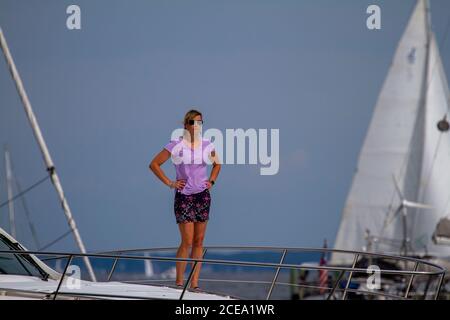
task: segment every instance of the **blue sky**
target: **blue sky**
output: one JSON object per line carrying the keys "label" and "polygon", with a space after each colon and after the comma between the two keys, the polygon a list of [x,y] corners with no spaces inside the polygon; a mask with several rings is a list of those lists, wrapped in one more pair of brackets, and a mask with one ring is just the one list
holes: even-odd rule
{"label": "blue sky", "polygon": [[[54,161],[71,208],[86,246],[90,250],[100,250],[145,247],[178,246],[179,236],[173,212],[173,193],[148,170],[149,161],[169,141],[172,130],[178,127],[186,111],[194,106],[204,113],[205,128],[280,129],[280,169],[276,176],[259,175],[260,165],[224,165],[212,193],[211,213],[204,245],[321,246],[324,238],[334,241],[347,193],[376,100],[397,44],[415,4],[413,0],[391,1],[342,0],[250,1],[50,1],[0,0],[0,22]],[[3,57],[0,61],[0,143],[9,145],[15,173],[24,189],[46,175],[44,164]],[[48,243],[69,229],[52,184],[48,181],[25,196],[42,244]],[[448,75],[450,75],[450,40],[443,41],[450,10],[450,2],[443,0],[431,0],[432,20]],[[20,202],[16,202],[18,239],[30,248],[34,247]],[[366,8],[372,4],[380,5],[382,12],[382,29],[374,32],[366,28]],[[66,29],[66,7],[75,3],[81,7],[82,30]],[[6,199],[3,151],[0,160],[0,203]],[[50,248],[56,250],[78,250],[70,237]],[[8,231],[7,208],[0,208],[0,225]],[[169,161],[162,167],[169,177],[175,178],[174,166]]]}

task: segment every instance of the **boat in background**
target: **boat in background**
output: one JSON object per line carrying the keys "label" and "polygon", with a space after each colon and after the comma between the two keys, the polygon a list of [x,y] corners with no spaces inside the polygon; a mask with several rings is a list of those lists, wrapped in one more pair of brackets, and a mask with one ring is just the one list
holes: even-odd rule
{"label": "boat in background", "polygon": [[[377,101],[373,114],[359,157],[356,171],[343,209],[341,221],[334,244],[335,249],[356,250],[422,258],[440,264],[448,270],[450,266],[450,246],[442,244],[445,237],[450,238],[450,229],[447,221],[450,214],[450,149],[449,114],[450,98],[448,84],[435,35],[431,28],[430,8],[428,0],[418,0],[397,48]],[[352,260],[338,253],[334,253],[330,262],[334,265],[344,265],[353,264]],[[365,261],[366,266],[374,261]],[[402,263],[398,268],[406,268]]]}
{"label": "boat in background", "polygon": [[[377,102],[360,155],[350,190],[343,209],[341,222],[334,245],[335,248],[425,257],[446,258],[450,257],[450,247],[440,245],[433,241],[433,233],[439,221],[450,214],[450,136],[448,119],[449,115],[449,88],[435,36],[431,29],[429,3],[425,0],[418,0],[405,31],[400,40]],[[352,263],[339,254],[334,254],[331,261],[336,264]]]}

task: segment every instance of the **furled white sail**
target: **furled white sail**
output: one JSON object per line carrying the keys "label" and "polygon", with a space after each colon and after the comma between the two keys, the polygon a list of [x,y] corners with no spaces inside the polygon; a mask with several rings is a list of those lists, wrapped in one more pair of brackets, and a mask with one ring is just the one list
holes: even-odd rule
{"label": "furled white sail", "polygon": [[[431,241],[431,236],[448,199],[450,187],[450,172],[449,133],[441,132],[437,129],[437,122],[443,118],[447,111],[448,88],[435,40],[431,35],[427,12],[427,4],[425,0],[419,0],[415,8],[397,48],[391,65],[376,104],[371,122],[358,160],[358,164],[342,214],[342,219],[334,245],[335,249],[358,250],[367,250],[389,253],[399,253],[400,247],[408,238],[408,249],[411,254],[422,254],[426,253],[445,254],[445,249],[434,246]],[[331,263],[349,263],[354,258],[350,255],[334,254]],[[412,202],[430,204],[434,209],[416,209]],[[368,232],[372,235],[373,245],[368,249]],[[435,152],[439,138],[439,151]],[[402,220],[402,214],[406,214],[406,220]],[[409,237],[404,237],[404,230]]]}

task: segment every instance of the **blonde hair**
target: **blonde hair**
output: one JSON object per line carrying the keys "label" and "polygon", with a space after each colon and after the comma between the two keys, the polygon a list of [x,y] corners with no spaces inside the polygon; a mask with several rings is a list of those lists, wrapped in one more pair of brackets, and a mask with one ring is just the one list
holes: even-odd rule
{"label": "blonde hair", "polygon": [[203,118],[202,113],[200,111],[193,109],[191,109],[185,114],[183,123],[184,125],[188,124],[189,120],[193,120],[194,118],[195,117],[199,115]]}

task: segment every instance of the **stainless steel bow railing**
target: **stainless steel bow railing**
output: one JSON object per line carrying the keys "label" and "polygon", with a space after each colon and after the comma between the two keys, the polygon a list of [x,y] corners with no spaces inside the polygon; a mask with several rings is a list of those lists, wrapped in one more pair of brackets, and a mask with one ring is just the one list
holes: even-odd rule
{"label": "stainless steel bow railing", "polygon": [[[25,255],[52,256],[40,261],[46,261],[67,258],[64,270],[59,280],[57,288],[51,295],[54,300],[60,295],[66,295],[66,293],[60,293],[60,289],[72,260],[76,257],[82,257],[114,259],[112,266],[108,274],[107,281],[111,280],[119,260],[126,260],[180,262],[191,262],[193,265],[179,298],[183,299],[192,279],[193,273],[198,263],[250,267],[273,268],[275,272],[266,296],[267,300],[271,299],[274,287],[278,284],[277,280],[282,269],[299,270],[322,270],[339,272],[337,278],[331,286],[320,286],[300,284],[287,284],[291,286],[327,290],[326,300],[336,298],[336,292],[341,293],[340,299],[345,300],[350,292],[379,298],[403,299],[409,299],[415,277],[427,277],[430,281],[437,281],[433,295],[433,299],[438,299],[444,279],[446,270],[437,264],[415,258],[374,253],[323,248],[301,248],[291,247],[287,248],[258,246],[254,247],[230,246],[209,246],[204,248],[202,259],[162,257],[158,256],[143,256],[131,255],[135,253],[148,253],[162,251],[175,251],[179,248],[172,247],[120,250],[98,253],[82,253],[26,251],[0,251],[0,253]],[[413,270],[379,269],[380,275],[393,275],[409,277],[406,288],[401,295],[382,292],[378,290],[371,291],[350,288],[349,286],[355,274],[367,274],[367,268],[356,268],[358,260],[363,257],[371,259],[387,259],[401,263],[414,265]],[[351,255],[353,259],[352,266],[329,266],[293,264],[288,264],[284,262],[287,254],[292,252],[301,253],[335,253]],[[240,261],[209,259],[203,258],[208,250],[237,250],[266,251],[280,251],[280,263]],[[344,288],[339,288],[343,276],[348,273]],[[126,298],[126,296],[112,295],[107,297]],[[429,269],[426,271],[417,271],[420,269]],[[135,281],[122,281],[137,283],[139,281]],[[258,283],[269,283],[262,281]]]}

